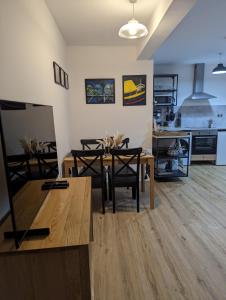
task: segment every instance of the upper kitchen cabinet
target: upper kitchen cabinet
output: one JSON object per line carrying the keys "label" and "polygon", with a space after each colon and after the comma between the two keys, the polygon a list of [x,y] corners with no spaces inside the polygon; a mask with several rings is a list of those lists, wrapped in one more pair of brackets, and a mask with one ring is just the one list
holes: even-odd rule
{"label": "upper kitchen cabinet", "polygon": [[154,75],[154,80],[153,84],[154,88],[154,96],[153,101],[155,106],[172,106],[172,105],[176,106],[177,104],[178,83],[178,74],[157,74],[159,75]]}

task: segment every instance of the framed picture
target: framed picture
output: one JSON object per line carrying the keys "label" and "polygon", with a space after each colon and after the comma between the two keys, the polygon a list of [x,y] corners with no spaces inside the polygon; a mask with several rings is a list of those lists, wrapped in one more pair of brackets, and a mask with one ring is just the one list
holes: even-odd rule
{"label": "framed picture", "polygon": [[127,75],[123,76],[123,106],[135,106],[146,105],[146,75]]}
{"label": "framed picture", "polygon": [[60,69],[61,69],[59,65],[55,62],[53,62],[54,74],[54,80],[56,84],[61,84],[60,75]]}
{"label": "framed picture", "polygon": [[65,78],[64,73],[65,73],[63,69],[61,67],[60,70],[60,80],[61,86],[65,87]]}
{"label": "framed picture", "polygon": [[69,82],[68,75],[65,71],[64,73],[64,77],[65,87],[67,89],[69,89]]}
{"label": "framed picture", "polygon": [[88,104],[111,104],[115,103],[115,80],[113,79],[85,79],[86,102]]}

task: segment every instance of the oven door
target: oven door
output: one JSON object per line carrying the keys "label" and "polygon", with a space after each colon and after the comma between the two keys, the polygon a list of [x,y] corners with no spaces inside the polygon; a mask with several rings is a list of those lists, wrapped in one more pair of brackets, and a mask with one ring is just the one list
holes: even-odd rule
{"label": "oven door", "polygon": [[216,154],[217,142],[217,136],[215,135],[201,136],[203,135],[195,135],[193,136],[192,137],[192,153],[193,155],[206,154]]}

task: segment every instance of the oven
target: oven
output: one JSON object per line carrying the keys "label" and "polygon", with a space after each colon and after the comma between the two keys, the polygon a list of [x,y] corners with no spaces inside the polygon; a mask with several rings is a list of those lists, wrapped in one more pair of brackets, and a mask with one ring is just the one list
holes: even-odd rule
{"label": "oven", "polygon": [[218,134],[217,130],[203,130],[201,131],[193,131],[192,134],[192,156],[194,156],[198,161],[199,155],[201,159],[205,156],[211,158],[211,157],[214,159],[216,155],[217,147],[217,134]]}

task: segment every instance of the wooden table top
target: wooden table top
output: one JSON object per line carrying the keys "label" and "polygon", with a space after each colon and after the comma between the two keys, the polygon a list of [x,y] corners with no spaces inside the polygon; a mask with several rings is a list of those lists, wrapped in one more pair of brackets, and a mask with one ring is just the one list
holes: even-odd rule
{"label": "wooden table top", "polygon": [[[3,232],[9,229],[10,218],[7,218],[0,228],[0,252],[36,250],[52,248],[71,247],[75,246],[86,245],[90,243],[91,201],[91,177],[78,177],[76,178],[67,178],[69,185],[68,189],[49,190],[49,191],[43,204],[35,218],[30,228],[37,228],[50,227],[50,236],[36,238],[23,241],[20,248],[16,251],[13,240],[3,240]],[[35,193],[37,193],[37,186],[40,187],[40,182],[44,181],[32,181],[26,184],[24,189],[21,192],[18,197],[24,199],[22,193],[26,194],[26,199],[35,199]],[[30,203],[27,201],[26,206]]]}
{"label": "wooden table top", "polygon": [[185,137],[183,138],[188,138],[190,136],[189,133],[178,131],[179,132],[173,131],[160,131],[158,132],[154,131],[153,134],[153,138],[178,138],[176,137],[180,138]]}

